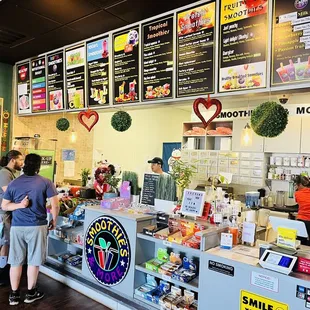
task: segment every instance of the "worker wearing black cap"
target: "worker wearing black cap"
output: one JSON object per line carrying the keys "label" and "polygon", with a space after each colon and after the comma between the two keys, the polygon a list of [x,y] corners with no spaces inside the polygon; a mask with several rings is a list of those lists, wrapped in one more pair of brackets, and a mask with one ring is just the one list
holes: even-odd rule
{"label": "worker wearing black cap", "polygon": [[166,174],[162,169],[163,165],[163,161],[162,159],[158,157],[154,157],[153,159],[148,161],[151,165],[152,172],[158,174]]}

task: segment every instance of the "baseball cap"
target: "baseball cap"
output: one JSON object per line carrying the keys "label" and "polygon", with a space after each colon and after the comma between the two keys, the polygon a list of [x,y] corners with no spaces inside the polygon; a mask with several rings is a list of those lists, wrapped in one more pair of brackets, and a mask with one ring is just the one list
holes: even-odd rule
{"label": "baseball cap", "polygon": [[148,163],[152,163],[161,164],[159,165],[163,166],[163,160],[162,159],[158,157],[154,157],[153,159],[148,161]]}

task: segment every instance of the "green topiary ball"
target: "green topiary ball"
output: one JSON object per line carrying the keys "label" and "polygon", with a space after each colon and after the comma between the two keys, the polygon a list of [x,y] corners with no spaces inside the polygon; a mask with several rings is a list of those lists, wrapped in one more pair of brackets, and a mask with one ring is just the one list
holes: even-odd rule
{"label": "green topiary ball", "polygon": [[264,102],[253,110],[251,117],[251,125],[253,129],[256,134],[263,137],[267,137],[271,138],[280,135],[285,129],[287,125],[288,121],[288,111],[281,105],[275,102]]}
{"label": "green topiary ball", "polygon": [[122,111],[118,111],[112,116],[111,120],[111,124],[112,126],[116,131],[123,132],[129,129],[132,123],[132,119],[130,115],[126,112]]}
{"label": "green topiary ball", "polygon": [[57,120],[56,124],[56,128],[61,131],[65,131],[69,129],[70,125],[70,121],[69,123],[68,119],[64,118],[61,118]]}

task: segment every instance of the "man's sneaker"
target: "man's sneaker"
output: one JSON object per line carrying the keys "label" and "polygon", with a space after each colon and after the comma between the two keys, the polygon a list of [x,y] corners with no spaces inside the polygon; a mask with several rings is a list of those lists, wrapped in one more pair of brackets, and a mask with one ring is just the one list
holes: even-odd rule
{"label": "man's sneaker", "polygon": [[26,297],[24,301],[24,302],[28,304],[34,302],[34,301],[42,299],[44,297],[44,293],[39,291],[36,289],[34,289],[34,293],[32,294],[30,294],[29,290],[28,293],[26,295]]}
{"label": "man's sneaker", "polygon": [[9,304],[13,306],[14,305],[18,305],[20,302],[20,292],[18,291],[11,291],[10,295],[9,296]]}

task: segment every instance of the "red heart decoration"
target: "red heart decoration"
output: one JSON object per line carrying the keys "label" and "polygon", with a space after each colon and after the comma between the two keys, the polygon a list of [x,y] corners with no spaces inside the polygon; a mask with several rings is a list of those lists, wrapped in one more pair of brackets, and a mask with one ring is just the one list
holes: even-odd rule
{"label": "red heart decoration", "polygon": [[[78,119],[81,124],[90,132],[92,129],[96,124],[99,120],[99,116],[97,112],[89,109],[89,110],[82,112],[81,111],[78,115]],[[84,123],[83,116],[89,119],[94,116],[94,120],[93,122],[89,127],[85,122]]]}
{"label": "red heart decoration", "polygon": [[[208,96],[208,100],[206,100],[203,98],[198,98],[194,101],[193,105],[193,109],[195,113],[199,118],[202,122],[205,128],[206,129],[211,122],[221,113],[222,109],[222,105],[220,101],[216,99],[210,99],[210,96]],[[202,115],[199,110],[199,105],[202,104],[208,109],[212,106],[214,105],[216,106],[216,110],[213,116],[207,121],[206,121]]]}

